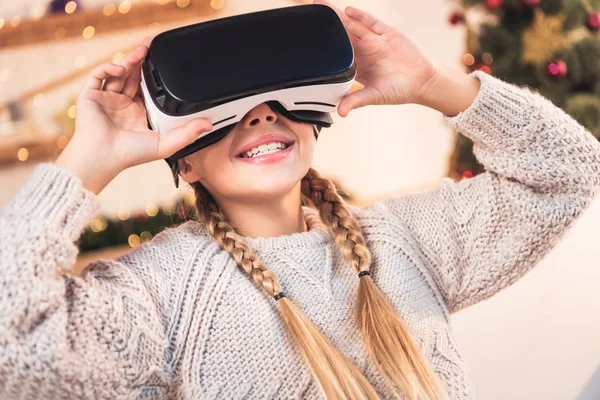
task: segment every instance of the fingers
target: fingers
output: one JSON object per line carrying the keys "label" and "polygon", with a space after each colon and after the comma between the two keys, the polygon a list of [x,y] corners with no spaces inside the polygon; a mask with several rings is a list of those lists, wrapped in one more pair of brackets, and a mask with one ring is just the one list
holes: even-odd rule
{"label": "fingers", "polygon": [[370,86],[366,86],[361,89],[352,92],[344,97],[338,105],[338,114],[343,117],[347,116],[351,110],[368,105],[379,104],[383,104],[383,98],[378,90]]}
{"label": "fingers", "polygon": [[388,25],[367,12],[356,8],[351,6],[347,6],[345,10],[346,15],[354,20],[358,21],[378,35],[384,34],[388,30]]}
{"label": "fingers", "polygon": [[125,68],[123,66],[110,63],[97,66],[92,72],[84,88],[90,90],[99,90],[102,88],[102,84],[104,80],[110,77],[119,77],[123,76],[125,72]]}
{"label": "fingers", "polygon": [[212,125],[209,120],[202,118],[189,121],[188,123],[172,131],[165,135],[161,135],[159,139],[158,158],[167,158],[169,157],[186,146],[194,142],[202,133],[210,131],[212,129]]}
{"label": "fingers", "polygon": [[126,78],[137,68],[138,64],[143,60],[147,53],[148,49],[145,45],[140,45],[134,50],[125,57],[123,64],[125,68],[125,75],[121,77],[117,78],[109,78],[105,83],[103,89],[107,91],[111,91],[120,93],[124,87]]}
{"label": "fingers", "polygon": [[[142,58],[134,67],[133,72],[126,79],[122,93],[126,95],[131,98],[135,97],[140,87],[141,77],[141,68],[144,58]],[[142,45],[149,49],[153,37],[149,36],[143,40]]]}

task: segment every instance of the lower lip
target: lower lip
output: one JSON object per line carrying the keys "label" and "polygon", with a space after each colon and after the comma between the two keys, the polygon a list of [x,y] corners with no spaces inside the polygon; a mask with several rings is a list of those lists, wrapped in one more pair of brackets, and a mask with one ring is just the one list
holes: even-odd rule
{"label": "lower lip", "polygon": [[279,150],[279,151],[251,158],[236,156],[238,160],[252,164],[261,165],[266,164],[270,164],[278,162],[286,157],[290,154],[295,143],[293,143],[283,150]]}

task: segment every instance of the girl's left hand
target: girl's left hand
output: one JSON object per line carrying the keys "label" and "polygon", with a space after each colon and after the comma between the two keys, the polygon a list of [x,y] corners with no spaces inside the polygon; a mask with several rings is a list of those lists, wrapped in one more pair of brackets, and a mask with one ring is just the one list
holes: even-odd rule
{"label": "girl's left hand", "polygon": [[338,114],[344,118],[353,109],[368,105],[419,103],[421,97],[427,90],[428,86],[435,81],[440,73],[440,68],[430,59],[416,42],[408,36],[377,18],[366,12],[350,6],[342,10],[323,0],[314,0],[313,3],[326,5],[334,9],[343,23],[351,40],[355,53],[355,60],[357,71],[356,80],[365,87],[350,93],[344,97],[338,106]]}

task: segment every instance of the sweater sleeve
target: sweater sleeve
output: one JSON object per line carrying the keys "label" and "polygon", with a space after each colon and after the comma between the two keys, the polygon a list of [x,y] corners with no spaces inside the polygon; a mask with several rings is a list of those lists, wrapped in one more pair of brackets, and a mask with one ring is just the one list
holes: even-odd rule
{"label": "sweater sleeve", "polygon": [[101,260],[89,264],[79,277],[68,273],[74,265],[78,251],[75,242],[98,208],[98,203],[94,194],[83,187],[79,179],[52,163],[42,163],[35,168],[30,178],[11,201],[0,212],[0,345],[0,399],[67,399],[78,398],[109,399],[136,398],[146,385],[161,386],[165,381],[163,369],[164,347],[164,325],[153,294],[140,274],[118,260]]}
{"label": "sweater sleeve", "polygon": [[572,118],[545,98],[528,88],[521,88],[478,71],[471,74],[482,82],[480,90],[472,105],[457,116],[444,118],[448,124],[474,141],[474,155],[487,170],[476,177],[455,182],[448,178],[443,178],[439,189],[385,199],[371,205],[390,214],[411,231],[451,313],[490,297],[520,278],[551,250],[575,220],[588,206],[600,188],[600,143]]}

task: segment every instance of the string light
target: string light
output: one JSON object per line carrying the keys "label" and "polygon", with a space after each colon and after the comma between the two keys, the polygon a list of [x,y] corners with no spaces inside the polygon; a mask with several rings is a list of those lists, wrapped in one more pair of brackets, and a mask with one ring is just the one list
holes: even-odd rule
{"label": "string light", "polygon": [[183,8],[187,7],[190,3],[190,0],[177,0],[176,2],[178,7]]}
{"label": "string light", "polygon": [[86,64],[86,60],[85,56],[81,55],[77,57],[76,58],[74,64],[76,68],[81,68]]}
{"label": "string light", "polygon": [[17,156],[20,161],[25,161],[28,159],[29,155],[29,153],[27,149],[25,148],[20,148],[17,153]]}
{"label": "string light", "polygon": [[110,3],[111,4],[106,4],[103,8],[103,13],[105,16],[109,16],[113,15],[116,10],[116,6],[114,4]]}
{"label": "string light", "polygon": [[470,66],[474,64],[475,63],[475,59],[473,55],[469,53],[467,53],[462,56],[462,61],[465,65]]}
{"label": "string light", "polygon": [[76,115],[76,105],[71,105],[68,109],[68,115],[71,119],[75,119]]}
{"label": "string light", "polygon": [[147,215],[152,217],[157,215],[159,210],[157,205],[153,203],[146,205],[146,211]]}
{"label": "string light", "polygon": [[2,69],[0,72],[0,81],[4,82],[8,80],[10,73],[11,72],[7,69]]}
{"label": "string light", "polygon": [[55,31],[55,39],[61,39],[65,37],[66,35],[66,29],[63,27],[59,28]]}
{"label": "string light", "polygon": [[34,96],[33,101],[34,105],[38,107],[42,105],[43,99],[44,98],[43,94],[39,93]]}
{"label": "string light", "polygon": [[74,1],[69,1],[65,6],[65,12],[68,14],[72,14],[77,8],[77,3]]}
{"label": "string light", "polygon": [[210,5],[213,9],[221,9],[224,5],[224,0],[211,0]]}
{"label": "string light", "polygon": [[69,139],[70,138],[66,135],[60,135],[57,139],[57,147],[60,149],[64,149],[68,143]]}
{"label": "string light", "polygon": [[158,3],[161,5],[165,5],[169,3],[171,1],[169,0],[158,0]]}
{"label": "string light", "polygon": [[108,225],[108,224],[107,220],[103,217],[97,217],[91,220],[90,226],[93,232],[100,232],[106,229]]}
{"label": "string light", "polygon": [[129,219],[130,218],[130,214],[129,211],[125,210],[119,210],[118,214],[118,218],[123,221],[125,221]]}
{"label": "string light", "polygon": [[152,239],[152,236],[150,232],[146,231],[145,231],[141,233],[140,238],[142,242],[146,242]]}
{"label": "string light", "polygon": [[487,53],[483,53],[482,57],[482,61],[486,64],[488,65],[492,64],[494,59],[492,55],[490,53],[486,52]]}
{"label": "string light", "polygon": [[20,24],[21,20],[21,16],[16,16],[12,18],[10,23],[12,27],[16,27]]}
{"label": "string light", "polygon": [[114,64],[117,64],[125,55],[124,53],[120,52],[116,53],[115,53],[112,60]]}
{"label": "string light", "polygon": [[136,234],[130,234],[128,238],[128,243],[130,246],[131,247],[136,247],[140,245],[140,237]]}
{"label": "string light", "polygon": [[184,199],[185,203],[189,206],[194,206],[195,204],[195,199],[196,201],[195,194],[192,192],[186,192],[184,195]]}
{"label": "string light", "polygon": [[159,30],[160,26],[160,24],[156,22],[152,22],[148,27],[148,33],[153,33]]}
{"label": "string light", "polygon": [[93,37],[95,33],[95,28],[92,26],[87,26],[83,31],[83,38],[88,39]]}
{"label": "string light", "polygon": [[118,9],[121,14],[125,14],[130,11],[131,7],[131,3],[130,2],[126,0],[119,4]]}

